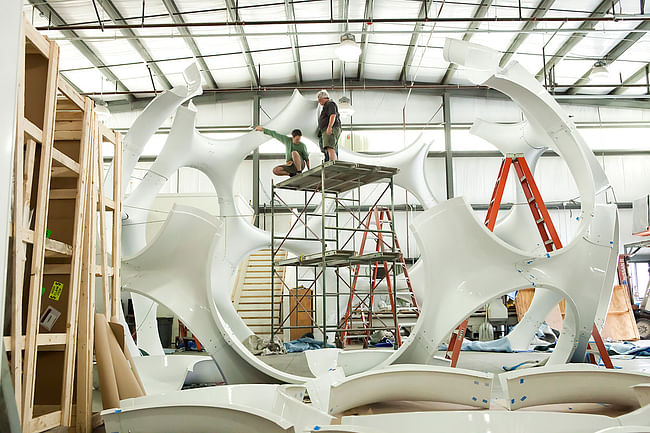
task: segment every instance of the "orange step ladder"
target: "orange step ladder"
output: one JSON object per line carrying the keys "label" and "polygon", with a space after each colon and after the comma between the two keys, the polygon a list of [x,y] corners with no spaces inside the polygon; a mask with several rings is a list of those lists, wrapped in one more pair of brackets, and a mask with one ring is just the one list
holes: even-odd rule
{"label": "orange step ladder", "polygon": [[[375,289],[382,279],[386,279],[391,308],[396,326],[395,334],[395,340],[398,346],[401,346],[402,341],[399,329],[398,311],[394,301],[393,291],[396,290],[390,277],[391,273],[388,262],[383,261],[384,277],[378,278],[379,260],[373,264],[372,278],[369,293],[363,299],[355,292],[361,265],[355,265],[354,276],[350,290],[346,313],[342,321],[340,340],[344,346],[352,330],[352,317],[355,313],[359,313],[362,324],[365,329],[364,348],[368,343],[372,326],[372,310],[374,303],[374,293]],[[359,255],[363,254],[368,235],[372,232],[370,228],[373,215],[377,232],[373,233],[375,237],[375,252],[385,252],[387,244],[382,234],[384,221],[393,229],[393,224],[391,213],[388,209],[375,207],[370,209],[363,221],[364,230],[359,250]],[[408,289],[411,297],[412,307],[419,316],[419,310],[403,255],[400,254],[399,260],[402,266]],[[393,240],[396,251],[402,251],[395,235]],[[353,300],[356,296],[359,300],[358,306],[353,306]]]}

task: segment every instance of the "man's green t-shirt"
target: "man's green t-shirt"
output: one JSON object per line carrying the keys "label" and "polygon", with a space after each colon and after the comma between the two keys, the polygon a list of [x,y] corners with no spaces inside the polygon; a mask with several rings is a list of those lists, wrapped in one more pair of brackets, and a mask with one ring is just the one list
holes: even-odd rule
{"label": "man's green t-shirt", "polygon": [[305,144],[301,142],[294,144],[291,137],[277,133],[276,131],[266,128],[262,131],[267,135],[271,136],[284,144],[286,149],[285,152],[285,161],[292,161],[292,151],[297,151],[305,163],[309,160],[309,155],[306,148]]}

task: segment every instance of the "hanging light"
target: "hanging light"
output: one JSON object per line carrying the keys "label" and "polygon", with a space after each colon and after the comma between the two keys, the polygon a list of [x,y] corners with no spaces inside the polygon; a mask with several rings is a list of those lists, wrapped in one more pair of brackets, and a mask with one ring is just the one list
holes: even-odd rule
{"label": "hanging light", "polygon": [[605,62],[603,61],[597,61],[594,65],[589,75],[590,78],[597,79],[605,79],[609,77],[609,71]]}
{"label": "hanging light", "polygon": [[345,62],[352,62],[357,61],[361,53],[361,49],[357,43],[353,34],[349,33],[345,33],[341,36],[341,40],[339,46],[335,49],[335,53],[339,59]]}
{"label": "hanging light", "polygon": [[111,114],[108,108],[105,103],[98,103],[95,108],[95,112],[97,116],[98,120],[104,122],[110,118]]}
{"label": "hanging light", "polygon": [[354,113],[355,112],[352,106],[350,98],[347,97],[347,96],[343,96],[339,99],[338,104],[338,108],[339,114],[343,117],[351,117]]}

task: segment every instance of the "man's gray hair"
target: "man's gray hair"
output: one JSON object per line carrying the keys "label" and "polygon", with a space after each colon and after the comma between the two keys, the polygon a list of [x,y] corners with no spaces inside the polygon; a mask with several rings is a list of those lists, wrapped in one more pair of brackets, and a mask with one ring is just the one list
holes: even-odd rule
{"label": "man's gray hair", "polygon": [[326,98],[328,99],[330,98],[329,94],[326,90],[322,90],[318,92],[317,97],[318,99],[322,98]]}

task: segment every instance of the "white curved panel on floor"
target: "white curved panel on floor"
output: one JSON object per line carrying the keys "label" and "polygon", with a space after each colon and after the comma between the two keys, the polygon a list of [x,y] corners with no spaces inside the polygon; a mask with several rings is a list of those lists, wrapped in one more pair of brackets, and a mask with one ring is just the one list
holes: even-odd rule
{"label": "white curved panel on floor", "polygon": [[603,403],[638,408],[639,404],[631,386],[650,382],[650,374],[614,369],[609,369],[587,364],[571,364],[560,366],[542,367],[508,372],[500,374],[499,378],[508,409],[513,410],[533,406],[561,403]]}
{"label": "white curved panel on floor", "polygon": [[634,391],[640,406],[650,405],[650,379],[647,383],[635,385],[632,387]]}
{"label": "white curved panel on floor", "polygon": [[362,426],[338,425],[330,425],[328,426],[316,426],[319,428],[312,429],[308,431],[311,433],[316,433],[314,432],[325,433],[333,432],[342,433],[384,433],[384,431],[375,429],[370,427]]}
{"label": "white curved panel on floor", "polygon": [[216,364],[213,358],[209,356],[200,356],[201,359],[193,364],[192,369],[187,372],[184,385],[209,384],[224,383],[224,378],[222,377]]}
{"label": "white curved panel on floor", "polygon": [[243,407],[225,403],[221,405],[203,402],[195,405],[179,404],[175,405],[136,409],[102,411],[101,415],[107,432],[115,433],[119,432],[130,433],[198,433],[218,431],[220,433],[295,433],[296,431],[290,423],[275,415],[252,407]]}
{"label": "white curved panel on floor", "polygon": [[340,352],[338,358],[338,366],[342,368],[346,376],[349,376],[363,372],[375,367],[385,361],[396,352],[391,349],[377,349],[375,350],[348,350]]}
{"label": "white curved panel on floor", "polygon": [[[181,390],[184,384],[188,382],[188,376],[195,368],[197,364],[205,363],[206,359],[213,366],[212,375],[203,374],[202,382],[195,382],[199,377],[198,375],[193,379],[194,383],[217,383],[222,379],[218,373],[214,360],[210,356],[187,355],[174,355],[168,356],[165,355],[161,356],[142,356],[134,358],[135,367],[142,381],[147,395],[152,395]],[[209,371],[206,365],[203,370]]]}
{"label": "white curved panel on floor", "polygon": [[158,395],[122,400],[120,409],[101,412],[108,432],[140,432],[163,433],[194,432],[218,431],[227,433],[234,432],[299,432],[317,425],[329,425],[333,418],[301,401],[304,394],[304,386],[286,389],[276,385],[237,385],[235,386],[219,386],[179,391]]}
{"label": "white curved panel on floor", "polygon": [[344,416],[341,420],[341,426],[356,426],[369,427],[385,433],[397,433],[401,432],[416,433],[446,432],[479,433],[592,433],[601,429],[620,425],[617,419],[602,415],[594,415],[574,413],[562,413],[523,411],[518,412],[498,411],[475,411],[416,412],[383,414],[359,416]]}
{"label": "white curved panel on floor", "polygon": [[306,358],[309,369],[314,376],[314,377],[318,377],[328,373],[328,372],[337,368],[337,364],[341,351],[343,350],[334,348],[324,348],[316,351],[312,350],[305,351],[304,354]]}
{"label": "white curved panel on floor", "polygon": [[387,367],[380,370],[366,372],[346,378],[342,382],[335,383],[331,386],[328,413],[339,414],[353,408],[368,404],[392,401],[426,401],[452,403],[483,408],[489,408],[493,377],[492,373],[483,373],[458,368],[417,365],[397,365]]}
{"label": "white curved panel on floor", "polygon": [[630,413],[625,414],[618,417],[621,425],[626,426],[650,426],[650,405],[644,405],[644,406]]}
{"label": "white curved panel on floor", "polygon": [[158,331],[157,320],[157,304],[149,299],[136,293],[132,293],[131,298],[134,311],[136,327],[137,347],[152,356],[163,356],[164,352]]}
{"label": "white curved panel on floor", "polygon": [[646,426],[619,426],[617,427],[610,427],[600,430],[594,433],[650,433],[650,427]]}

